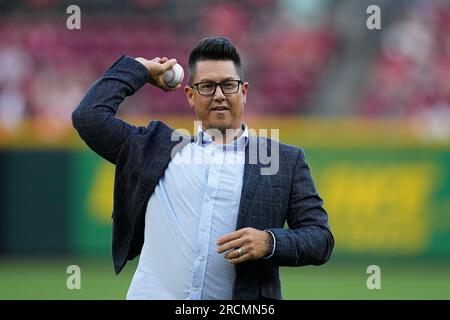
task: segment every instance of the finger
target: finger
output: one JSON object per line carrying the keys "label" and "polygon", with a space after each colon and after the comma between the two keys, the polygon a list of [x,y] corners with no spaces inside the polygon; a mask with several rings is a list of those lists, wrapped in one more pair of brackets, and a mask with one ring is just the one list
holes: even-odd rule
{"label": "finger", "polygon": [[[237,248],[227,253],[224,257],[224,258],[229,259],[235,259],[245,255],[247,252],[245,248],[243,247],[239,247],[241,248]],[[240,253],[239,251],[238,249],[240,249]]]}
{"label": "finger", "polygon": [[246,261],[249,260],[249,254],[244,254],[239,257],[233,258],[228,260],[230,261],[230,262],[234,264],[238,264]]}
{"label": "finger", "polygon": [[219,238],[216,242],[217,245],[221,245],[225,243],[239,238],[242,234],[242,229],[226,234]]}
{"label": "finger", "polygon": [[245,244],[245,240],[241,238],[238,238],[238,239],[227,242],[217,247],[217,251],[218,253],[222,253],[226,251],[241,247]]}
{"label": "finger", "polygon": [[160,62],[163,63],[164,63],[169,59],[167,57],[163,57]]}
{"label": "finger", "polygon": [[164,86],[163,90],[168,92],[173,91],[175,91],[181,86],[179,85],[175,87],[172,87]]}
{"label": "finger", "polygon": [[170,92],[171,91],[174,91],[181,87],[181,84],[179,84],[175,87],[171,88]]}
{"label": "finger", "polygon": [[177,63],[177,60],[175,59],[172,59],[168,60],[162,64],[161,63],[162,71],[165,72],[170,69],[174,67],[173,66]]}

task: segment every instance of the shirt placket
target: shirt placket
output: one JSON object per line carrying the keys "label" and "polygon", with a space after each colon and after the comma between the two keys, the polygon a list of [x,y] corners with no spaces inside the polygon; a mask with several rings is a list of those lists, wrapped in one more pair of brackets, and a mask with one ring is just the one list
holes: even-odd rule
{"label": "shirt placket", "polygon": [[209,248],[214,208],[214,198],[219,188],[224,161],[223,160],[224,153],[213,143],[211,143],[206,146],[204,151],[207,155],[209,159],[209,168],[208,170],[204,197],[201,212],[198,232],[196,252],[196,258],[194,262],[193,280],[192,287],[189,299],[198,300],[202,298],[203,284],[205,276],[207,260]]}

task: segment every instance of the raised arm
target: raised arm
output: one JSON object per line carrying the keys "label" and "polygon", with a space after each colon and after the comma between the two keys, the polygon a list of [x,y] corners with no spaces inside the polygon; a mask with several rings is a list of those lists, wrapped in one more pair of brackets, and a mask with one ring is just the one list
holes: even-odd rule
{"label": "raised arm", "polygon": [[141,58],[133,58],[126,56],[122,56],[91,86],[78,106],[72,114],[72,122],[81,137],[92,150],[107,160],[115,164],[116,159],[123,144],[130,135],[137,134],[146,129],[133,126],[115,116],[122,101],[128,96],[132,95],[147,82],[166,91],[177,90],[166,87],[162,78],[163,73],[175,65],[176,59],[158,58],[148,60]]}

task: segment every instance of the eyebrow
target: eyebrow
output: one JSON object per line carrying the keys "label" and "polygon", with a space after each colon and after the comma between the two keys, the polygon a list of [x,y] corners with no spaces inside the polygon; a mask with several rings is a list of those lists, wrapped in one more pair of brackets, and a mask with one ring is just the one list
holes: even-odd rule
{"label": "eyebrow", "polygon": [[[228,77],[227,77],[219,81],[219,83],[224,81],[231,80],[238,80],[240,79],[235,79],[235,77],[230,77],[232,76]],[[202,78],[204,79],[200,79],[199,82],[214,82],[214,83],[216,82],[208,78]]]}

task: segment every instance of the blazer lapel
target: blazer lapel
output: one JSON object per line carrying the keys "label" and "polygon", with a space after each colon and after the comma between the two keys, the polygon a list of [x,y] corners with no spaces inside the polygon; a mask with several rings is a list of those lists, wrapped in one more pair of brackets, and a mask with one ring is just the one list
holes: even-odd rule
{"label": "blazer lapel", "polygon": [[239,208],[236,226],[236,230],[240,229],[244,227],[250,205],[256,191],[261,174],[261,169],[262,165],[260,161],[258,161],[259,145],[260,140],[256,137],[249,135],[249,139],[245,151],[245,163],[243,180],[243,184],[241,193],[240,206]]}

